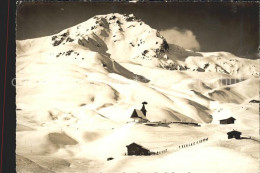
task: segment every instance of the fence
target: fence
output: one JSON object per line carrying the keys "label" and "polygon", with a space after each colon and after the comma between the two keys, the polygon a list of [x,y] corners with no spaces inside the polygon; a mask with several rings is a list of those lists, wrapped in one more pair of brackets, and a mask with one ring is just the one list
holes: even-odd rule
{"label": "fence", "polygon": [[188,147],[196,145],[204,142],[208,141],[208,138],[204,138],[204,139],[199,140],[195,142],[190,143],[182,145],[179,146],[179,149]]}
{"label": "fence", "polygon": [[167,149],[164,150],[155,152],[150,152],[151,155],[157,155],[162,154],[167,152]]}
{"label": "fence", "polygon": [[191,125],[196,126],[200,126],[200,124],[191,122],[180,122],[182,121],[178,122],[177,121],[175,122],[170,122],[173,123],[180,124]]}

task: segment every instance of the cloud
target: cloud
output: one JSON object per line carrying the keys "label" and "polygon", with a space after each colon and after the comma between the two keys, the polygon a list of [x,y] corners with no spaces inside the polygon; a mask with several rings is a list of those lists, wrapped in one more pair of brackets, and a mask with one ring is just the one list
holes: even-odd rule
{"label": "cloud", "polygon": [[181,30],[175,27],[170,29],[160,31],[161,35],[166,38],[167,42],[171,44],[175,44],[180,46],[184,48],[196,51],[199,51],[200,49],[200,45],[192,31],[188,30]]}

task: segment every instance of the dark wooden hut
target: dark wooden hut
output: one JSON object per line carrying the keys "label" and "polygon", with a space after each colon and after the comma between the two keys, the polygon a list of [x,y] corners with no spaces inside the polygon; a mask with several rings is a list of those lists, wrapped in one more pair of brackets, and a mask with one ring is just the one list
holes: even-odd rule
{"label": "dark wooden hut", "polygon": [[234,123],[236,119],[232,117],[226,119],[220,120],[220,124],[234,124]]}
{"label": "dark wooden hut", "polygon": [[150,150],[147,149],[140,145],[135,143],[132,143],[126,146],[127,148],[127,155],[150,155]]}
{"label": "dark wooden hut", "polygon": [[228,139],[234,138],[239,139],[240,139],[240,137],[242,133],[238,131],[234,130],[232,131],[231,131],[227,133],[228,137]]}

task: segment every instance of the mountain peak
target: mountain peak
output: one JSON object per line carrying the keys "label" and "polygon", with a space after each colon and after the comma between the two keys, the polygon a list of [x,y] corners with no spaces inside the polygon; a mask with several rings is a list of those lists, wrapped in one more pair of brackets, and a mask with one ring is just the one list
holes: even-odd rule
{"label": "mountain peak", "polygon": [[160,34],[157,30],[153,29],[142,21],[143,20],[139,19],[132,14],[124,14],[113,13],[105,15],[99,15],[95,16],[88,20],[75,26],[62,31],[58,34],[52,36],[52,46],[58,46],[68,44],[75,43],[95,51],[111,54],[111,58],[117,61],[122,62],[132,62],[144,65],[149,65],[159,64],[159,59],[162,58],[169,49],[169,46],[166,40]]}
{"label": "mountain peak", "polygon": [[[37,49],[48,49],[57,48],[61,50],[67,49],[65,52],[75,48],[97,54],[110,59],[119,63],[131,63],[149,67],[153,67],[162,68],[170,70],[187,70],[203,72],[215,72],[227,74],[244,74],[249,70],[253,76],[258,76],[258,67],[244,66],[241,64],[246,63],[253,64],[256,62],[249,60],[245,60],[227,53],[216,52],[208,53],[200,53],[187,50],[180,46],[172,44],[168,44],[165,38],[160,33],[158,30],[152,28],[134,15],[135,14],[128,14],[110,13],[112,14],[101,15],[97,15],[84,22],[70,28],[64,30],[57,34],[47,37],[42,38],[43,41],[40,47],[38,46],[32,47],[35,43],[31,43],[23,46],[22,53],[28,48],[33,51],[37,51]],[[60,51],[56,53],[56,57],[65,53]],[[39,43],[39,39],[31,41]],[[236,61],[231,61],[232,58],[239,59]]]}

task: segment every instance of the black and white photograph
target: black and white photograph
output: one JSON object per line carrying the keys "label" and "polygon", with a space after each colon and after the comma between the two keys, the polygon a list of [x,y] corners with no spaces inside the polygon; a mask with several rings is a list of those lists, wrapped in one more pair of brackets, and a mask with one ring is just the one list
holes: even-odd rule
{"label": "black and white photograph", "polygon": [[205,3],[201,2],[155,2],[139,1],[117,2],[29,2],[17,1],[16,14],[16,77],[12,83],[16,90],[16,172],[21,173],[255,173],[259,172],[259,69],[260,69],[258,52],[259,42],[259,4],[252,2]]}

